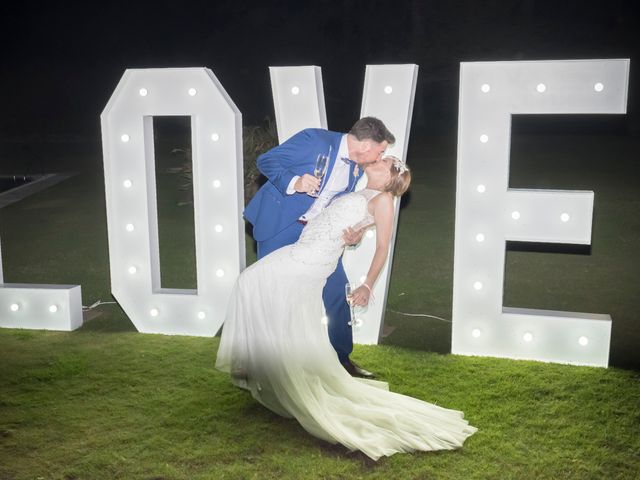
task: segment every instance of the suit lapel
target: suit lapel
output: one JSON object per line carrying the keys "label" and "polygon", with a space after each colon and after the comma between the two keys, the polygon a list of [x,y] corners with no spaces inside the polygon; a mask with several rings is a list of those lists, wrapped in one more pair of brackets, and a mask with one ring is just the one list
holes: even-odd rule
{"label": "suit lapel", "polygon": [[[349,172],[349,179],[347,192],[353,192],[357,183],[363,172],[362,168],[358,166],[355,162],[351,162]],[[357,173],[356,172],[356,167],[358,168]]]}
{"label": "suit lapel", "polygon": [[[327,171],[323,180],[323,184],[326,183],[326,179],[328,179],[332,172],[335,165],[338,152],[339,145],[339,141],[338,139],[338,143],[336,146],[334,141],[330,144],[331,146],[331,154],[329,160],[329,165]],[[328,153],[328,150],[327,152],[324,153]]]}

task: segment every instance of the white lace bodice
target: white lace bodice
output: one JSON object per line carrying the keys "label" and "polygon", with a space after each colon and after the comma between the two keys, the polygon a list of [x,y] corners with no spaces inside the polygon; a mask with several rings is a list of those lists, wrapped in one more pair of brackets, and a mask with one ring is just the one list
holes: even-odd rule
{"label": "white lace bodice", "polygon": [[375,221],[368,211],[368,202],[381,192],[375,190],[365,189],[338,197],[333,201],[316,217],[305,226],[298,241],[294,244],[291,253],[293,258],[305,264],[330,267],[334,268],[344,249],[343,232],[347,227],[360,228],[371,224]]}

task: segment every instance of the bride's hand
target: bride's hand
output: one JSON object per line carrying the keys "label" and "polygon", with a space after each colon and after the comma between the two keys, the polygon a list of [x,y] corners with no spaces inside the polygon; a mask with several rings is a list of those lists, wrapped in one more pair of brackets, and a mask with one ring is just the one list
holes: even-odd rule
{"label": "bride's hand", "polygon": [[364,307],[364,306],[368,305],[370,299],[370,295],[371,295],[369,290],[366,286],[362,285],[355,290],[353,294],[353,300],[354,306]]}

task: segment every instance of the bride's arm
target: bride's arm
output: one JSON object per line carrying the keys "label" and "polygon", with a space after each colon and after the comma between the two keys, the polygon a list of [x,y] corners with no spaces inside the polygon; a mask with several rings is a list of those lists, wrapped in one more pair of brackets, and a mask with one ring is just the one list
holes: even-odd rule
{"label": "bride's arm", "polygon": [[393,197],[387,193],[382,193],[375,199],[374,210],[373,214],[376,228],[376,249],[368,272],[364,284],[354,291],[354,304],[360,306],[366,305],[369,301],[373,287],[386,261],[392,234],[393,220],[394,213],[393,206]]}

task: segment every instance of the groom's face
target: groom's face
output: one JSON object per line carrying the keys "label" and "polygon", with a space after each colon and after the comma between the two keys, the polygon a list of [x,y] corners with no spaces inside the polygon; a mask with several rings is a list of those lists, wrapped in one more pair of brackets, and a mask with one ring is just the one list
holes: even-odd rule
{"label": "groom's face", "polygon": [[378,143],[372,140],[365,140],[363,143],[363,150],[360,158],[358,162],[360,165],[365,166],[376,162],[381,159],[388,146],[388,142],[384,141],[382,143]]}

